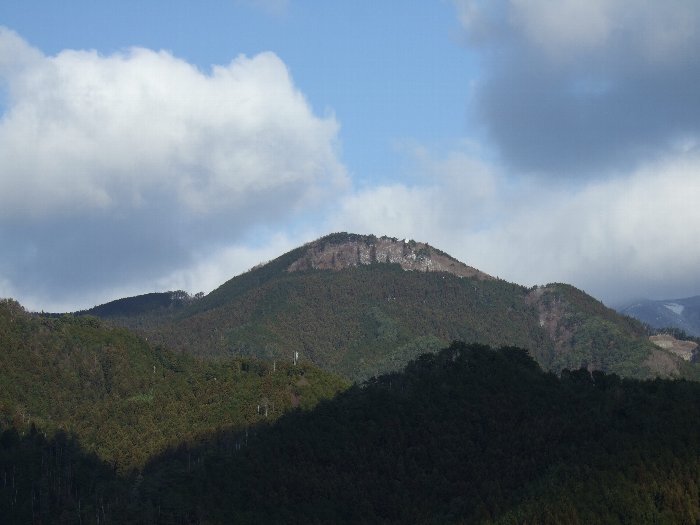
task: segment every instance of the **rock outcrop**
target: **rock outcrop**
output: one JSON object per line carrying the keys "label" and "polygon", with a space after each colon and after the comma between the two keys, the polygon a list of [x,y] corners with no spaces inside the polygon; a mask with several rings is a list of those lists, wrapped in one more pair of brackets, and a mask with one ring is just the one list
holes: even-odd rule
{"label": "rock outcrop", "polygon": [[288,268],[289,272],[317,269],[332,270],[337,271],[356,266],[383,263],[399,264],[405,271],[446,272],[462,277],[474,277],[480,279],[493,279],[493,277],[463,263],[441,251],[425,243],[402,240],[386,237],[364,236],[349,234],[336,234],[319,239],[306,245],[306,250],[303,256],[293,262]]}
{"label": "rock outcrop", "polygon": [[672,334],[659,334],[650,336],[649,338],[653,343],[659,347],[669,351],[687,361],[691,361],[693,358],[698,348],[698,344],[696,342],[676,339]]}

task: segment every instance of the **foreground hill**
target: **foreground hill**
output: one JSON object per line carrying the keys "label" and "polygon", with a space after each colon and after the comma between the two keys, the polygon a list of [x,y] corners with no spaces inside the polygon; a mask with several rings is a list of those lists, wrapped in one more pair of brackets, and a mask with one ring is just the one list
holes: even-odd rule
{"label": "foreground hill", "polygon": [[656,329],[673,328],[679,329],[691,336],[700,337],[700,296],[669,300],[649,300],[637,301],[618,310],[624,314],[633,317]]}
{"label": "foreground hill", "polygon": [[59,429],[75,434],[86,449],[122,471],[143,465],[147,459],[171,446],[223,427],[246,428],[266,419],[274,419],[295,406],[308,407],[346,386],[342,380],[318,369],[309,363],[269,363],[251,359],[236,359],[204,362],[184,354],[176,354],[152,345],[125,329],[105,326],[98,318],[66,316],[59,318],[47,318],[29,314],[15,301],[0,299],[0,423],[13,426],[22,432],[34,426],[49,435]]}
{"label": "foreground hill", "polygon": [[172,295],[160,294],[160,302],[154,300],[154,294],[118,301],[87,312],[139,331],[145,336],[179,351],[206,356],[251,356],[284,360],[297,353],[321,367],[359,381],[386,371],[399,370],[411,359],[427,351],[434,351],[454,340],[528,348],[543,368],[555,370],[582,366],[637,377],[686,375],[690,369],[677,357],[648,342],[644,325],[610,310],[596,300],[571,286],[556,284],[530,289],[494,278],[426,244],[389,238],[342,233],[330,235],[298,248],[229,281],[204,297],[173,302]]}
{"label": "foreground hill", "polygon": [[429,523],[695,523],[700,517],[700,455],[700,384],[659,380],[643,383],[583,370],[564,374],[561,378],[543,373],[524,351],[509,347],[495,352],[485,347],[456,344],[435,356],[427,355],[410,364],[404,374],[392,374],[346,392],[308,414],[290,415],[238,455],[210,457],[199,471],[179,479],[194,494],[192,510],[216,522]]}
{"label": "foreground hill", "polygon": [[[86,523],[443,523],[483,524],[696,523],[700,518],[700,385],[694,382],[659,380],[641,382],[584,370],[563,373],[560,377],[542,372],[524,350],[509,347],[497,351],[478,345],[455,344],[435,355],[425,355],[410,364],[403,373],[390,374],[352,388],[306,412],[290,412],[271,427],[259,427],[246,438],[240,433],[217,433],[196,446],[182,447],[153,460],[139,476],[116,478],[110,469],[86,472],[89,462],[71,442],[44,442],[30,435],[21,440],[7,431],[0,438],[0,468],[24,474],[31,463],[37,480],[42,468],[53,472],[44,476],[51,481],[61,477],[51,466],[59,462],[79,478],[93,481],[82,493],[82,506],[74,499],[44,512],[27,483],[10,506],[9,491],[0,486],[0,503],[9,522],[29,523],[32,510],[46,522],[64,520]],[[52,498],[62,484],[49,483],[45,490]]]}

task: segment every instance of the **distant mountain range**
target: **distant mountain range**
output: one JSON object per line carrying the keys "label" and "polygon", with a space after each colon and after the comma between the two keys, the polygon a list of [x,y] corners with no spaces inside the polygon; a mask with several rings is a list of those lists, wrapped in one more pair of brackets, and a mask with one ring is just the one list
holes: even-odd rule
{"label": "distant mountain range", "polygon": [[696,337],[700,337],[700,296],[687,297],[689,298],[666,300],[641,300],[625,306],[618,309],[620,313],[633,317],[655,328],[660,329],[672,327],[682,330],[687,334]]}
{"label": "distant mountain range", "polygon": [[435,351],[456,340],[500,346],[515,345],[528,349],[543,368],[556,371],[583,366],[635,377],[687,375],[688,368],[683,360],[650,342],[644,325],[611,309],[566,283],[530,288],[500,280],[466,264],[425,243],[385,237],[335,233],[306,244],[230,280],[206,296],[194,298],[178,291],[121,299],[80,313],[98,316],[137,331],[147,339],[175,350],[202,356],[249,356],[287,361],[297,354],[317,365],[352,380],[362,380],[381,373],[399,370],[410,360],[423,353]]}

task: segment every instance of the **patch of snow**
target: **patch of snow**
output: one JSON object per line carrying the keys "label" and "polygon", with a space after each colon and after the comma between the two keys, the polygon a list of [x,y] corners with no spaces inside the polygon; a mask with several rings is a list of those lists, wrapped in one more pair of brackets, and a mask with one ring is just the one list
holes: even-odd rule
{"label": "patch of snow", "polygon": [[668,304],[664,304],[664,307],[678,315],[681,315],[685,307],[682,305],[675,303],[666,303]]}

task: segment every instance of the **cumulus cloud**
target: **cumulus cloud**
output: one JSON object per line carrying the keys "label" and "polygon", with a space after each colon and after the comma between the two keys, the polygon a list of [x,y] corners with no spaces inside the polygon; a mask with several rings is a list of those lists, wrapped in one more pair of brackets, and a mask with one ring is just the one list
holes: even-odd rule
{"label": "cumulus cloud", "polygon": [[273,52],[241,57],[205,72],[165,51],[133,48],[106,57],[93,51],[65,50],[55,56],[45,56],[9,29],[0,28],[0,76],[7,98],[0,122],[0,231],[5,253],[0,263],[0,276],[19,290],[31,283],[49,301],[86,289],[134,278],[138,274],[145,283],[193,263],[198,253],[238,242],[243,231],[281,222],[347,184],[347,176],[335,150],[339,125],[332,115],[317,117],[295,85],[284,63]]}
{"label": "cumulus cloud", "polygon": [[692,0],[673,0],[665,3],[633,0],[564,0],[557,2],[546,0],[454,0],[470,46],[480,54],[484,68],[474,96],[475,106],[503,159],[514,170],[561,176],[596,175],[608,169],[629,170],[664,156],[680,139],[700,136],[700,90],[694,89],[700,81],[700,60],[696,51],[700,46],[700,4]]}
{"label": "cumulus cloud", "polygon": [[[636,297],[681,297],[700,293],[700,279],[695,268],[700,257],[700,250],[694,240],[700,235],[700,213],[694,203],[700,195],[700,182],[696,179],[700,164],[700,154],[696,151],[655,162],[624,177],[593,183],[577,191],[554,191],[541,205],[514,215],[488,238],[482,234],[472,239],[476,247],[489,254],[503,272],[526,284],[534,284],[533,276],[542,280],[556,280],[575,283],[597,296],[614,303]],[[519,255],[517,264],[508,264],[508,258],[514,253]]]}
{"label": "cumulus cloud", "polygon": [[[285,65],[273,53],[264,53],[253,58],[239,57],[226,66],[215,66],[209,76],[167,53],[136,48],[107,58],[90,51],[65,51],[54,57],[40,57],[16,64],[8,79],[10,104],[0,124],[0,163],[5,167],[0,194],[2,214],[52,214],[60,210],[75,210],[75,204],[92,209],[145,206],[151,194],[171,193],[168,198],[188,212],[209,213],[241,205],[253,195],[265,195],[274,190],[299,203],[312,188],[342,181],[343,173],[332,146],[338,127],[333,118],[319,119],[312,114],[302,95],[295,89]],[[5,30],[0,35],[0,49],[5,56],[21,46],[17,36]]]}

